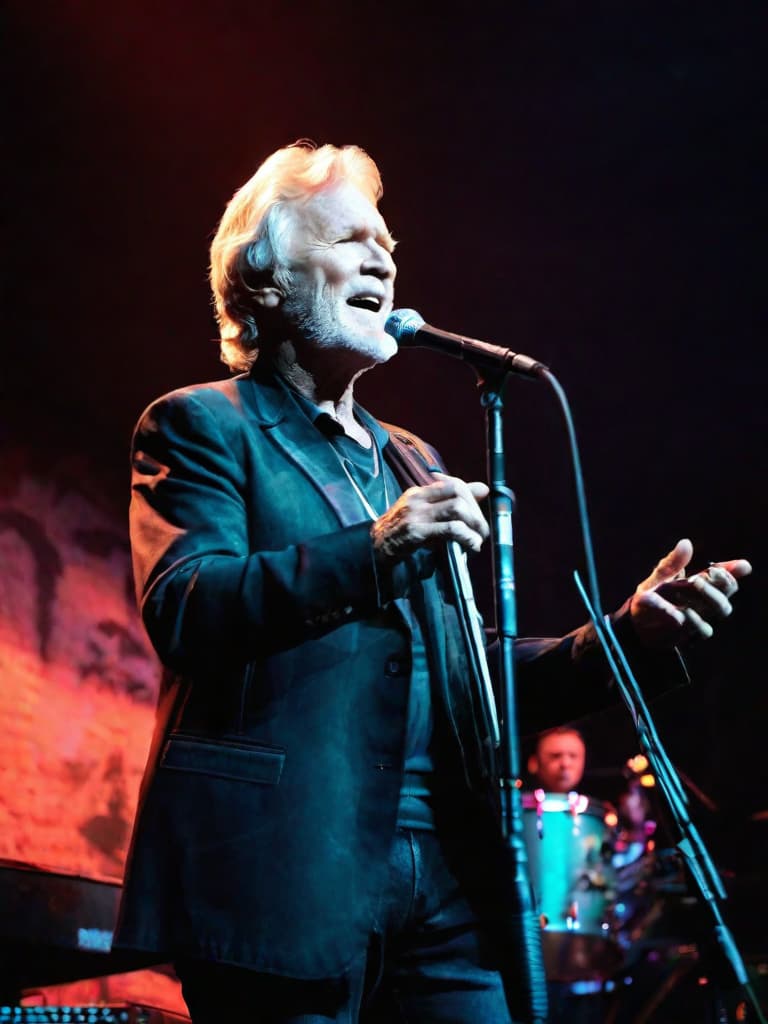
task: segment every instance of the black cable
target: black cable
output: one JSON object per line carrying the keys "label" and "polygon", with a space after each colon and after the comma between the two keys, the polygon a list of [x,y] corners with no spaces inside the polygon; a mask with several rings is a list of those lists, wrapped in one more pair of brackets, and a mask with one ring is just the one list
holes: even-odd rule
{"label": "black cable", "polygon": [[565,423],[569,445],[573,470],[578,512],[581,531],[589,593],[592,606],[597,614],[603,617],[594,555],[580,455],[573,421],[567,397],[564,390],[555,376],[548,368],[542,366],[537,372],[539,377],[549,385],[558,400]]}

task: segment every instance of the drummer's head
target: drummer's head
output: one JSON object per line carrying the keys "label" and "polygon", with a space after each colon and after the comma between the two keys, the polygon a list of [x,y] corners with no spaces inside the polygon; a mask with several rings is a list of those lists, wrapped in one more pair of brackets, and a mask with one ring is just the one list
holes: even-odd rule
{"label": "drummer's head", "polygon": [[585,744],[581,733],[573,726],[561,726],[542,732],[538,738],[535,750],[528,760],[528,771],[537,777],[540,787],[546,791],[564,793],[575,790],[582,778],[585,766]]}

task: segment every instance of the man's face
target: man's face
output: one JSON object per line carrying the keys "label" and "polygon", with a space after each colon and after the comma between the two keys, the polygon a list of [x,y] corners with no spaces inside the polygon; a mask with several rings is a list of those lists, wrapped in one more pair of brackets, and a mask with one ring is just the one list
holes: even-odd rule
{"label": "man's face", "polygon": [[283,244],[284,262],[292,277],[292,285],[280,308],[289,340],[307,343],[313,348],[343,351],[362,368],[386,361],[397,351],[397,344],[383,329],[393,305],[393,287],[396,270],[392,255],[394,243],[378,210],[358,189],[348,183],[339,183],[315,194],[308,201],[293,204],[287,208],[287,227]]}
{"label": "man's face", "polygon": [[575,733],[553,733],[544,737],[539,742],[537,754],[532,759],[533,771],[537,774],[542,788],[547,791],[565,793],[575,789],[581,780],[584,772],[585,762],[585,747],[581,738]]}

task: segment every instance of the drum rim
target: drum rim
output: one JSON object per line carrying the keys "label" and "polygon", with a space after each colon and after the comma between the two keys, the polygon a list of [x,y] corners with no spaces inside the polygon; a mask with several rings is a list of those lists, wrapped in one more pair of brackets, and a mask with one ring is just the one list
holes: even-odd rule
{"label": "drum rim", "polygon": [[[550,812],[564,811],[572,814],[572,806],[569,793],[527,790],[521,793],[523,809]],[[573,791],[580,800],[587,799],[587,806],[577,813],[581,814],[596,814],[602,817],[613,810],[611,803],[588,795],[577,790]],[[541,800],[536,796],[536,792],[543,792],[544,796]]]}

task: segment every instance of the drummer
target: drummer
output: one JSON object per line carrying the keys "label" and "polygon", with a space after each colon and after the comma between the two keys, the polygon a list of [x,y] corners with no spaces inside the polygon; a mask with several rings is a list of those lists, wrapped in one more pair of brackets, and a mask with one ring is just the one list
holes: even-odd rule
{"label": "drummer", "polygon": [[576,790],[584,775],[586,750],[585,744],[582,734],[575,726],[563,725],[547,730],[539,735],[534,752],[529,757],[527,767],[537,787],[551,793],[567,793]]}
{"label": "drummer", "polygon": [[[605,1020],[610,1008],[610,1000],[603,988],[598,963],[590,960],[590,936],[583,940],[555,929],[549,946],[545,939],[545,963],[547,970],[547,985],[550,1008],[547,1024],[569,1024],[576,1020],[584,1024],[598,1024]],[[576,792],[585,771],[586,745],[581,732],[573,725],[561,725],[541,733],[527,763],[537,806],[543,807],[543,791],[549,794],[567,794]],[[553,892],[563,876],[572,870],[573,849],[565,842],[561,850],[550,844],[548,848],[528,845],[534,873],[548,883]],[[564,956],[567,962],[568,972],[576,972],[570,980],[553,969]],[[554,893],[542,891],[542,910]],[[583,957],[584,980],[573,980],[579,977],[578,965]],[[563,865],[551,863],[553,855],[559,860],[558,853],[562,853]],[[583,942],[586,946],[563,946],[562,942]],[[601,862],[601,871],[605,871],[606,865]],[[606,967],[606,978],[612,971]]]}
{"label": "drummer", "polygon": [[[575,792],[582,780],[585,769],[586,748],[583,736],[576,726],[562,725],[539,734],[534,751],[528,759],[527,766],[532,782],[532,788],[559,794]],[[609,803],[605,806],[615,813],[616,825],[614,843],[613,868],[620,870],[635,862],[648,851],[648,841],[653,835],[656,827],[647,795],[640,784],[638,776],[633,774],[629,777],[626,787],[618,797],[618,806],[615,810]]]}

